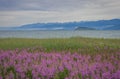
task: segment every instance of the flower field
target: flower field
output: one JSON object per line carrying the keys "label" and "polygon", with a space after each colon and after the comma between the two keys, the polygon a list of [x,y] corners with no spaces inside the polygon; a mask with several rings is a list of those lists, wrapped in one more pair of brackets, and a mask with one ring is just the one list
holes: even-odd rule
{"label": "flower field", "polygon": [[91,55],[87,54],[82,54],[74,52],[75,53],[65,52],[51,52],[47,53],[39,51],[35,52],[29,52],[28,49],[24,49],[20,50],[16,49],[17,50],[0,50],[0,79],[120,79],[120,52],[108,53]]}

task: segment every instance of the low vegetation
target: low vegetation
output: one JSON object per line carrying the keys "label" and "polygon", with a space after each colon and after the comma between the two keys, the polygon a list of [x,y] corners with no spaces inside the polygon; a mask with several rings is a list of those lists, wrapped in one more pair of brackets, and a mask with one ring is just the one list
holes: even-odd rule
{"label": "low vegetation", "polygon": [[12,38],[0,39],[0,49],[8,50],[9,49],[14,49],[18,48],[20,49],[27,48],[31,48],[33,50],[37,50],[47,52],[56,51],[60,52],[58,51],[62,52],[60,51],[72,52],[85,53],[83,54],[87,53],[92,54],[97,53],[116,52],[120,51],[120,39],[105,39],[89,38],[82,38],[76,37],[74,38],[63,38],[59,39],[61,38],[57,39],[58,38],[50,39],[34,39],[18,38]]}
{"label": "low vegetation", "polygon": [[120,52],[120,39],[110,39],[82,38],[76,37],[74,38],[66,38],[56,39],[58,38],[50,39],[35,39],[15,38],[8,38],[0,39],[0,79],[120,79]]}

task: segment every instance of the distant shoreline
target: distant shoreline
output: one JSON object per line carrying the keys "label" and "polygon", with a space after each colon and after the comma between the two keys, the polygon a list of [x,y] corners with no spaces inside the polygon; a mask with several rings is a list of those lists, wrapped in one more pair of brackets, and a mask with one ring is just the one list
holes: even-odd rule
{"label": "distant shoreline", "polygon": [[46,30],[46,31],[41,30],[43,31],[39,30],[3,30],[5,31],[1,30],[3,31],[0,30],[0,38],[37,38],[41,39],[48,38],[46,39],[53,38],[65,38],[78,37],[93,38],[101,38],[108,39],[106,38],[112,39],[116,38],[114,39],[120,39],[120,31],[107,31],[93,30],[78,30],[74,31],[66,30],[68,31],[62,30],[51,31],[53,30],[49,31]]}

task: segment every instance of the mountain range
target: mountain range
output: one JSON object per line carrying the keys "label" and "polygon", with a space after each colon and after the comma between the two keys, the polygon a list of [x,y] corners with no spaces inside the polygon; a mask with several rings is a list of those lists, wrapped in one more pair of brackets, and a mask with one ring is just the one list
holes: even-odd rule
{"label": "mountain range", "polygon": [[17,27],[11,27],[7,28],[1,27],[0,29],[3,30],[1,29],[5,30],[5,29],[9,30],[7,29],[12,30],[120,30],[120,19],[112,19],[110,20],[105,20],[91,21],[85,21],[75,22],[71,22],[57,23],[58,22],[54,23],[38,23],[28,24]]}

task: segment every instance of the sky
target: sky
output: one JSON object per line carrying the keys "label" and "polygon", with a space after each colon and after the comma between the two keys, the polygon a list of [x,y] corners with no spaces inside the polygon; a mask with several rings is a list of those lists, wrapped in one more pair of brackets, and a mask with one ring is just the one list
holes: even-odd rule
{"label": "sky", "polygon": [[99,20],[105,20],[109,19],[120,18],[120,0],[0,0],[0,27],[16,27],[27,24],[38,23],[56,22],[65,22],[82,21]]}

